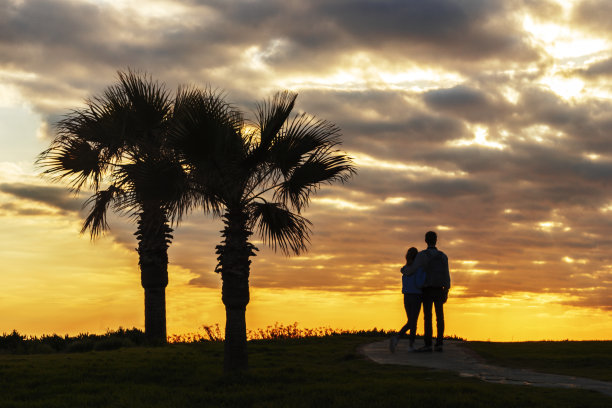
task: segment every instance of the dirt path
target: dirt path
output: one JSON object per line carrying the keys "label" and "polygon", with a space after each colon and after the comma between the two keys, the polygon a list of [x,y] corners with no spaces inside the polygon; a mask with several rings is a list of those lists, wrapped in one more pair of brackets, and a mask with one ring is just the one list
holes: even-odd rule
{"label": "dirt path", "polygon": [[486,363],[472,351],[460,346],[458,341],[445,341],[444,352],[424,353],[411,352],[408,347],[408,342],[404,340],[400,341],[395,353],[389,353],[389,340],[385,340],[365,345],[361,349],[362,353],[375,362],[382,364],[389,364],[406,365],[456,371],[463,377],[473,377],[489,382],[508,384],[526,385],[542,387],[580,388],[601,392],[612,397],[612,383],[603,381],[561,375],[540,373],[525,369],[518,369],[495,366]]}

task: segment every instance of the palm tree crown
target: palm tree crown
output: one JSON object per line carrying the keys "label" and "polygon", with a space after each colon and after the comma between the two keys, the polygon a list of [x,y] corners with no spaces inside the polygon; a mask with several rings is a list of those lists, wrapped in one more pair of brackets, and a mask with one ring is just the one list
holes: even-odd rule
{"label": "palm tree crown", "polygon": [[280,92],[257,106],[254,122],[246,121],[241,113],[223,101],[222,96],[214,92],[193,90],[184,93],[176,101],[185,107],[179,124],[171,131],[176,150],[180,152],[183,167],[188,168],[202,205],[221,216],[225,225],[222,243],[217,246],[218,264],[216,271],[221,273],[223,282],[222,298],[227,311],[225,367],[228,372],[247,368],[245,312],[249,299],[248,279],[250,268],[250,259],[256,249],[248,240],[253,232],[259,233],[264,242],[286,254],[298,254],[306,250],[309,242],[310,222],[301,215],[311,196],[324,183],[345,182],[355,171],[350,158],[337,149],[340,142],[340,130],[334,124],[303,114],[291,115],[297,95],[289,92]]}
{"label": "palm tree crown", "polygon": [[193,202],[193,197],[189,193],[187,174],[168,145],[167,138],[175,119],[174,103],[164,85],[152,80],[150,76],[129,71],[119,73],[118,83],[109,87],[100,95],[86,101],[86,107],[71,112],[57,124],[57,135],[49,148],[40,154],[37,162],[45,169],[44,173],[58,180],[66,180],[74,192],[85,189],[93,193],[86,202],[88,212],[81,232],[89,231],[93,239],[108,229],[107,216],[109,207],[136,218],[139,260],[142,282],[145,292],[145,331],[152,341],[166,342],[165,309],[165,288],[168,282],[167,269],[167,250],[172,238],[169,222],[177,221]]}

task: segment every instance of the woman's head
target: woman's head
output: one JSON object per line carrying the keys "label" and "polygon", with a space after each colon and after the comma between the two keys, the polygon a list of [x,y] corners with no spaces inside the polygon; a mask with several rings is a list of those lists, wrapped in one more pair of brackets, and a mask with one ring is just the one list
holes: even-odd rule
{"label": "woman's head", "polygon": [[406,260],[408,264],[411,264],[414,260],[415,259],[417,254],[418,254],[418,250],[414,247],[410,247],[412,248],[409,248],[406,254]]}

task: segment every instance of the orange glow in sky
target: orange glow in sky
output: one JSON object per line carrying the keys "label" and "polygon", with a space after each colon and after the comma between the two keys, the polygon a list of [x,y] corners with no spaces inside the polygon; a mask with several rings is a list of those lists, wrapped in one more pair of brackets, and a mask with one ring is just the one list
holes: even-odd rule
{"label": "orange glow in sky", "polygon": [[[607,0],[519,2],[402,1],[350,2],[222,2],[53,0],[32,2],[9,0],[0,7],[5,35],[0,41],[0,334],[15,329],[25,334],[100,332],[120,326],[143,328],[144,312],[133,224],[127,217],[110,216],[110,232],[95,242],[80,234],[85,196],[73,197],[64,186],[43,179],[33,164],[36,155],[49,145],[55,121],[115,81],[117,70],[129,67],[147,71],[173,89],[181,83],[225,89],[228,100],[248,112],[262,99],[280,89],[298,91],[296,110],[333,122],[342,129],[342,148],[353,158],[359,173],[344,185],[323,186],[303,214],[313,222],[312,246],[304,256],[287,258],[268,249],[253,235],[260,252],[253,260],[247,322],[250,329],[281,323],[310,327],[400,329],[404,320],[399,269],[408,246],[424,249],[423,235],[428,229],[439,232],[439,248],[449,256],[453,286],[445,309],[447,333],[474,340],[612,339],[612,84],[612,36],[609,26],[610,6]],[[168,334],[196,332],[204,325],[225,323],[214,249],[219,242],[219,221],[194,213],[177,227],[170,251],[170,283],[167,289]],[[85,25],[81,16],[93,16]]]}

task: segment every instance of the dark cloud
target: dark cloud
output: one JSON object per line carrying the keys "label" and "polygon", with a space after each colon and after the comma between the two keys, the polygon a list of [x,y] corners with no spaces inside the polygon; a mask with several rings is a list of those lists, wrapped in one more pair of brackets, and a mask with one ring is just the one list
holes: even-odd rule
{"label": "dark cloud", "polygon": [[12,216],[14,215],[27,217],[34,216],[42,216],[55,215],[54,212],[43,209],[37,208],[25,207],[18,205],[14,203],[9,202],[0,204],[0,215],[7,215]]}
{"label": "dark cloud", "polygon": [[494,122],[496,118],[509,111],[509,107],[505,106],[503,99],[489,95],[477,89],[463,85],[459,85],[449,89],[438,89],[426,92],[422,95],[425,102],[431,109],[443,111],[457,116],[473,122]]}
{"label": "dark cloud", "polygon": [[599,287],[595,290],[571,291],[569,292],[578,298],[576,300],[564,301],[562,303],[567,305],[602,309],[608,311],[612,311],[612,295],[607,287]]}
{"label": "dark cloud", "polygon": [[266,2],[224,1],[214,2],[214,9],[228,22],[237,22],[244,31],[252,34],[251,40],[259,39],[261,44],[276,38],[287,39],[287,46],[276,55],[268,57],[267,61],[275,65],[286,65],[296,69],[300,60],[308,56],[311,62],[320,55],[328,57],[342,50],[365,49],[375,52],[382,49],[386,54],[380,55],[386,58],[392,53],[395,59],[406,55],[413,59],[447,61],[460,59],[465,61],[493,59],[498,60],[534,60],[539,57],[522,35],[520,27],[508,16],[504,1],[474,1],[439,0],[424,2],[416,0],[352,1],[348,0],[301,2],[275,0]]}
{"label": "dark cloud", "polygon": [[562,16],[563,10],[560,4],[553,1],[547,0],[522,0],[523,5],[530,15],[544,21],[553,20],[558,20]]}
{"label": "dark cloud", "polygon": [[604,99],[596,99],[586,98],[579,101],[567,101],[550,91],[535,87],[529,87],[523,91],[518,103],[522,108],[516,115],[517,132],[522,132],[531,125],[547,125],[553,129],[542,136],[557,149],[570,149],[575,152],[607,154],[612,153],[612,146],[609,142],[609,135],[612,130],[612,103]]}
{"label": "dark cloud", "polygon": [[612,5],[609,1],[603,0],[583,0],[574,7],[572,16],[575,23],[582,25],[584,27],[602,34],[609,35],[612,25],[612,21],[608,18],[612,13]]}
{"label": "dark cloud", "polygon": [[612,58],[608,58],[594,63],[590,65],[585,69],[578,70],[578,72],[586,77],[607,77],[612,75]]}
{"label": "dark cloud", "polygon": [[56,208],[65,212],[76,212],[80,210],[82,205],[66,188],[62,187],[43,186],[37,185],[18,183],[2,183],[0,186],[0,191],[13,196],[16,198],[44,204]]}
{"label": "dark cloud", "polygon": [[424,153],[423,149],[439,148],[447,141],[469,137],[469,132],[466,126],[460,119],[425,110],[419,105],[420,95],[399,91],[328,91],[320,92],[306,91],[301,93],[298,99],[298,107],[319,117],[334,121],[343,131],[343,148],[352,151],[368,152],[369,155],[390,160],[404,161],[415,152]]}
{"label": "dark cloud", "polygon": [[[260,62],[280,73],[297,72],[317,74],[332,70],[348,56],[363,51],[376,55],[378,59],[393,62],[435,61],[451,66],[459,61],[468,66],[479,60],[534,61],[540,57],[525,39],[519,25],[509,16],[504,1],[473,1],[439,0],[430,2],[389,0],[383,1],[328,1],[302,2],[273,0],[265,2],[231,1],[206,2],[191,9],[183,18],[143,17],[134,9],[118,10],[101,4],[64,0],[41,0],[22,2],[3,0],[0,4],[1,25],[0,38],[1,65],[41,74],[36,80],[26,79],[17,82],[26,95],[46,94],[56,99],[59,94],[79,99],[94,89],[99,89],[113,79],[115,70],[129,66],[140,68],[156,67],[155,74],[172,79],[171,85],[186,82],[220,80],[220,86],[242,93],[240,85],[265,81],[270,77],[258,72],[246,55],[251,48]],[[53,108],[39,97],[38,109],[50,112]],[[232,79],[227,78],[222,72],[233,72]]]}

